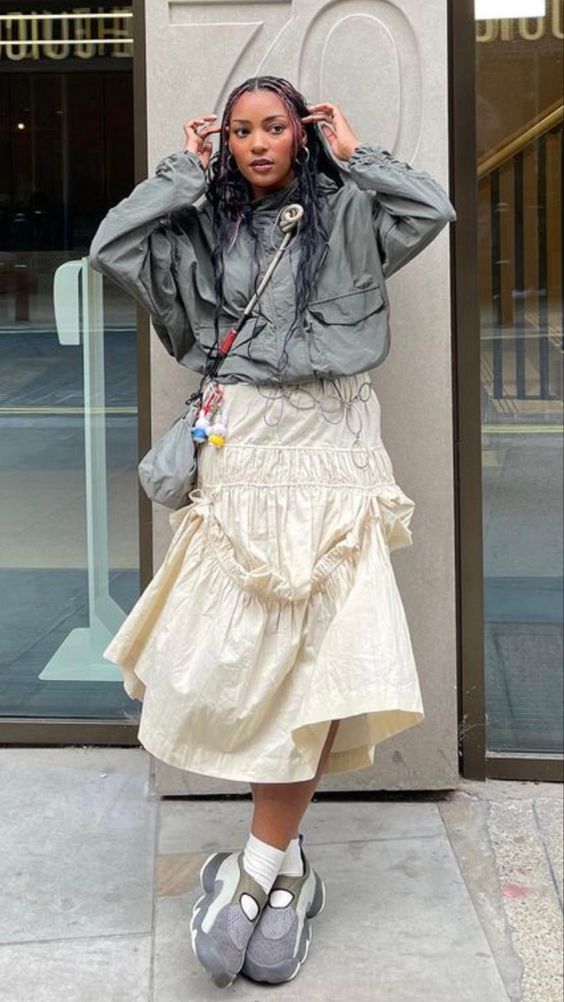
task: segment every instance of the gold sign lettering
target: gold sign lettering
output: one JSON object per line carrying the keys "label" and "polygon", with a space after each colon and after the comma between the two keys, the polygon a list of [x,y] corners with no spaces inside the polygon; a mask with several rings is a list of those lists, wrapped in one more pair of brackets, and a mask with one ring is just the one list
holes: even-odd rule
{"label": "gold sign lettering", "polygon": [[61,61],[71,57],[83,59],[107,56],[120,58],[132,56],[132,14],[130,6],[114,6],[110,10],[102,7],[78,6],[66,12],[35,11],[29,14],[13,12],[0,15],[0,58],[14,61],[47,59]]}
{"label": "gold sign lettering", "polygon": [[6,19],[5,29],[7,44],[7,56],[14,61],[19,61],[27,57],[26,46],[27,37],[25,24],[18,20],[17,14]]}
{"label": "gold sign lettering", "polygon": [[55,60],[62,60],[67,58],[70,54],[70,45],[67,43],[70,37],[69,30],[68,19],[62,18],[59,22],[60,37],[65,40],[63,43],[53,41],[53,22],[51,18],[44,21],[44,29],[43,38],[47,43],[45,46],[44,53],[47,58]]}
{"label": "gold sign lettering", "polygon": [[[530,18],[525,18],[519,19],[519,33],[522,38],[529,41],[534,41],[539,39],[544,36],[546,28],[546,21],[545,17]],[[529,21],[536,22],[536,26],[534,28],[530,28]]]}

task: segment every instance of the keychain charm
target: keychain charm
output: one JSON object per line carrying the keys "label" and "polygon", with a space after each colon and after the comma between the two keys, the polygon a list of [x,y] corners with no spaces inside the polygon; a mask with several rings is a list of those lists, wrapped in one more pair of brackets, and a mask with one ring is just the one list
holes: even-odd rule
{"label": "keychain charm", "polygon": [[223,406],[224,390],[220,384],[211,381],[204,391],[202,398],[202,404],[196,421],[192,430],[192,436],[195,442],[199,444],[207,441],[217,448],[223,447],[226,439],[227,430],[223,414]]}
{"label": "keychain charm", "polygon": [[209,429],[208,436],[208,441],[217,447],[221,447],[225,444],[226,432],[226,427],[222,419],[220,420],[215,420]]}

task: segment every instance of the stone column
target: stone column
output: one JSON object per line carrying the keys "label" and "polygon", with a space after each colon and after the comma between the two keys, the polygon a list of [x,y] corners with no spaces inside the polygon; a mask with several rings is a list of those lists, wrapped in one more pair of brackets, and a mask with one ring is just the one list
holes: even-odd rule
{"label": "stone column", "polygon": [[[313,102],[326,99],[340,104],[364,142],[382,144],[396,156],[430,172],[448,189],[447,0],[339,0],[330,3],[323,0],[197,0],[152,0],[146,3],[149,169],[151,173],[161,157],[183,146],[182,124],[197,114],[221,111],[227,92],[246,77],[263,72],[287,77]],[[407,613],[422,686],[426,720],[377,748],[374,768],[324,780],[322,789],[429,789],[456,786],[458,774],[457,747],[456,648],[449,238],[448,227],[420,256],[391,278],[392,346],[386,362],[372,373],[382,407],[382,432],[399,483],[418,506],[413,518],[414,546],[393,553],[394,566]],[[152,343],[153,435],[159,435],[172,421],[197,380],[167,356],[155,337]],[[157,783],[160,793],[234,791],[247,787],[188,774],[157,762]],[[159,565],[171,535],[165,510],[155,511],[155,568]]]}

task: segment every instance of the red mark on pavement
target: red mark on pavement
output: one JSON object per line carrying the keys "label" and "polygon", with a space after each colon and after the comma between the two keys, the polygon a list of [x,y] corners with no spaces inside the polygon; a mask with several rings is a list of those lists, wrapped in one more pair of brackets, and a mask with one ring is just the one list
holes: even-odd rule
{"label": "red mark on pavement", "polygon": [[504,896],[512,899],[521,898],[527,895],[529,889],[525,885],[519,884],[505,884],[503,887],[503,892]]}

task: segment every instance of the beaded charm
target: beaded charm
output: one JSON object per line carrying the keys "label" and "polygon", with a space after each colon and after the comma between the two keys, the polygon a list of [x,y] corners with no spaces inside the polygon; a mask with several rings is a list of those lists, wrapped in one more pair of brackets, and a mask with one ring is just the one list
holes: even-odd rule
{"label": "beaded charm", "polygon": [[207,441],[218,448],[225,444],[227,429],[223,418],[222,407],[224,393],[223,389],[219,384],[211,382],[204,393],[200,412],[192,430],[192,436],[197,443]]}
{"label": "beaded charm", "polygon": [[192,436],[196,442],[205,441],[209,433],[210,421],[202,408],[192,430]]}
{"label": "beaded charm", "polygon": [[213,445],[217,447],[221,447],[225,444],[226,428],[225,424],[221,421],[215,421],[209,430],[208,437],[208,441]]}

